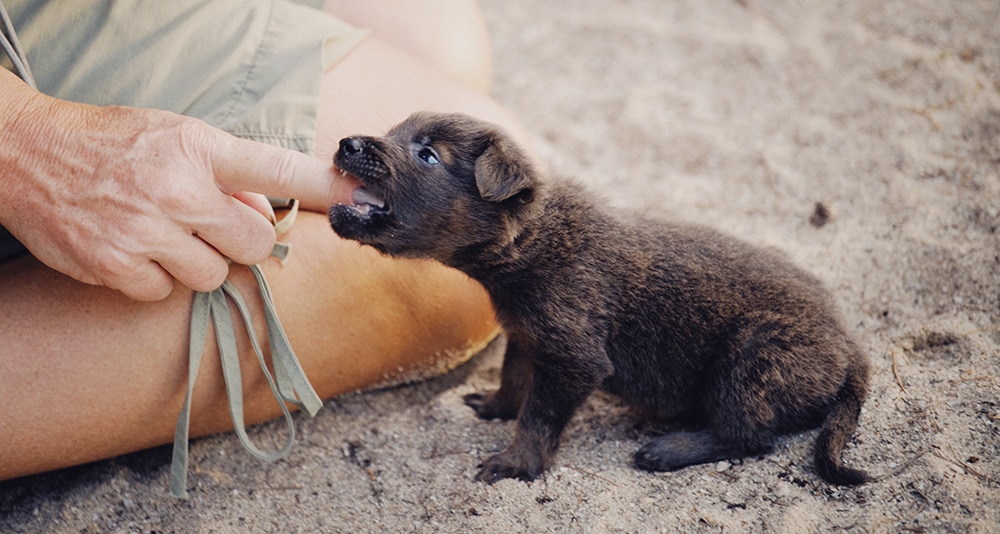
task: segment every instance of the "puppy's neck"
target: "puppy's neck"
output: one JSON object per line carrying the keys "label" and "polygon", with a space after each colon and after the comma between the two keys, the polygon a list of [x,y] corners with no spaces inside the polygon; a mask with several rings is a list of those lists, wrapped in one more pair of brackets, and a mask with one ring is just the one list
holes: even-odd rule
{"label": "puppy's neck", "polygon": [[584,255],[594,229],[603,225],[594,223],[606,218],[582,189],[569,182],[555,181],[534,202],[531,208],[507,220],[507,239],[502,243],[486,243],[466,250],[457,264],[452,265],[482,284],[491,294],[516,290],[518,284],[537,279],[540,274],[557,271]]}
{"label": "puppy's neck", "polygon": [[538,210],[538,214],[530,218],[509,218],[503,222],[507,228],[502,242],[484,242],[464,249],[452,259],[451,266],[462,271],[488,288],[516,275],[533,264],[538,257],[544,254],[544,245],[539,242],[541,230],[544,226],[544,211]]}

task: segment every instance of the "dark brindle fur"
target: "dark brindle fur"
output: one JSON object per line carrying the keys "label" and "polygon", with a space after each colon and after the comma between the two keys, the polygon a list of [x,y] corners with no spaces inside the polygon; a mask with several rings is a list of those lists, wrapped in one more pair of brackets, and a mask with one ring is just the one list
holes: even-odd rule
{"label": "dark brindle fur", "polygon": [[678,419],[693,427],[658,437],[635,454],[635,465],[648,470],[671,470],[690,465],[769,452],[779,434],[821,426],[814,457],[819,476],[836,485],[865,482],[864,472],[841,465],[841,452],[854,431],[867,390],[868,360],[843,329],[829,297],[819,282],[775,252],[758,249],[705,227],[665,222],[605,209],[579,186],[565,180],[541,180],[521,150],[497,127],[464,116],[421,113],[410,117],[383,137],[355,137],[342,140],[334,163],[364,183],[354,194],[355,205],[332,206],[329,216],[336,233],[393,256],[429,258],[463,271],[487,288],[508,338],[500,388],[494,393],[467,395],[466,402],[483,418],[517,419],[517,432],[510,447],[485,461],[476,478],[490,482],[509,477],[533,480],[549,467],[565,426],[583,401],[598,387],[619,395],[651,420]]}

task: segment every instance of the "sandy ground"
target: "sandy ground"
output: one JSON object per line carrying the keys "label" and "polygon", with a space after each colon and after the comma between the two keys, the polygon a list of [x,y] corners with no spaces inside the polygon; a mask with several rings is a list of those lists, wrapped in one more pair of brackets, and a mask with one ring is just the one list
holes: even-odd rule
{"label": "sandy ground", "polygon": [[[193,442],[192,499],[180,503],[166,496],[168,447],[0,485],[0,532],[228,532],[232,531],[331,532],[1000,532],[1000,246],[1000,4],[993,0],[780,1],[776,0],[488,0],[485,5],[496,46],[496,97],[524,121],[552,170],[588,181],[614,204],[707,223],[761,245],[778,247],[829,284],[852,330],[873,361],[872,389],[847,461],[872,472],[878,480],[856,489],[833,488],[816,478],[810,458],[815,432],[789,437],[770,456],[690,468],[669,474],[638,473],[629,466],[631,453],[647,441],[615,398],[595,394],[569,426],[555,466],[544,479],[528,484],[508,480],[489,487],[471,480],[479,461],[508,444],[513,424],[478,421],[460,399],[463,394],[496,384],[501,346],[494,347],[453,373],[425,383],[334,399],[316,419],[296,418],[302,438],[287,460],[263,465],[242,451],[233,434]],[[258,441],[280,432],[277,423],[252,429]]]}

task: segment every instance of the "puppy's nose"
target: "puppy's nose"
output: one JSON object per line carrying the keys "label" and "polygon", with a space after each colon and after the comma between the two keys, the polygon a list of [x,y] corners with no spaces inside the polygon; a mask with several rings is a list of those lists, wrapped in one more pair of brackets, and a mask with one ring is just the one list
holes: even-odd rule
{"label": "puppy's nose", "polygon": [[361,139],[352,137],[350,138],[345,138],[340,141],[340,149],[344,155],[351,156],[359,153],[364,150],[364,145]]}

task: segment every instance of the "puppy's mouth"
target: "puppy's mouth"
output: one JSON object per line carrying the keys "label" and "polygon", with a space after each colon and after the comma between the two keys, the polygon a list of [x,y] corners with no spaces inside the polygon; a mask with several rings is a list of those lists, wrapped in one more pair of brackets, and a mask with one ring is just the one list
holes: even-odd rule
{"label": "puppy's mouth", "polygon": [[341,148],[334,156],[334,164],[341,174],[351,185],[350,201],[331,206],[328,217],[332,227],[339,236],[366,244],[371,244],[393,223],[392,207],[385,189],[387,180],[391,175],[390,169],[375,152],[371,140],[348,138],[341,142]]}
{"label": "puppy's mouth", "polygon": [[356,184],[351,196],[351,204],[340,204],[345,208],[350,209],[363,219],[369,218],[375,214],[385,214],[390,211],[387,203],[380,193],[376,192],[359,177],[341,168],[340,173],[346,178]]}

